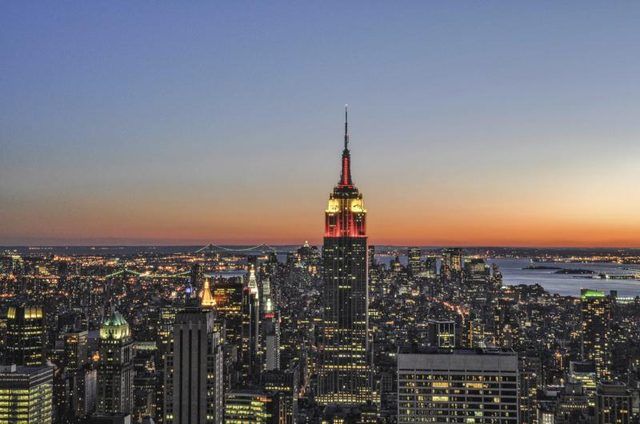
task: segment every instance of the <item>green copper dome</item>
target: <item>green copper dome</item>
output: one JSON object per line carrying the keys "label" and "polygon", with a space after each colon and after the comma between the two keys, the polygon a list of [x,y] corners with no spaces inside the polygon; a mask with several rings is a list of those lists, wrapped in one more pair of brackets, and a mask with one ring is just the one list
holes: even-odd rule
{"label": "green copper dome", "polygon": [[127,322],[122,315],[118,311],[114,311],[110,317],[103,323],[100,329],[100,339],[119,339],[128,338],[130,335],[130,330],[129,326]]}

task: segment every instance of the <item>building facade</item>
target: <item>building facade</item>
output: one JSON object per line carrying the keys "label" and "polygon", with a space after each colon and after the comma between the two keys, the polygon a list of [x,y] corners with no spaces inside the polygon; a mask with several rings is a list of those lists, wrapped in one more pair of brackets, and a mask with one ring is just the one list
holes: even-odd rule
{"label": "building facade", "polygon": [[52,424],[53,372],[53,368],[44,366],[38,367],[28,367],[12,365],[0,366],[0,422],[7,423]]}
{"label": "building facade", "polygon": [[596,290],[582,289],[581,294],[582,341],[582,352],[583,360],[588,361],[592,361],[595,365],[596,376],[598,380],[608,378],[611,371],[611,331],[610,327],[612,319],[611,314],[611,298],[607,296],[602,292]]}
{"label": "building facade", "polygon": [[103,324],[100,329],[99,352],[100,356],[97,373],[97,412],[101,414],[130,414],[133,409],[133,379],[134,375],[133,364],[133,344],[128,323],[119,312],[114,311],[111,315]]}
{"label": "building facade", "polygon": [[10,306],[7,310],[5,356],[5,363],[9,365],[14,364],[22,366],[40,366],[44,364],[45,324],[44,310],[39,306],[19,305],[21,306]]}
{"label": "building facade", "polygon": [[319,352],[318,386],[316,400],[322,405],[336,404],[341,405],[358,405],[372,400],[371,377],[371,368],[368,352],[368,289],[366,215],[362,195],[353,183],[351,176],[348,128],[345,115],[344,149],[342,153],[342,168],[340,180],[330,195],[328,206],[325,212],[325,231],[323,249],[324,288],[322,293],[323,305],[322,333]]}
{"label": "building facade", "polygon": [[225,424],[269,424],[273,422],[273,401],[272,397],[260,391],[246,390],[242,391],[232,391],[226,394],[225,409]]}
{"label": "building facade", "polygon": [[632,406],[631,401],[631,394],[626,385],[622,382],[604,381],[598,384],[596,396],[596,424],[629,424],[631,421]]}
{"label": "building facade", "polygon": [[174,329],[173,344],[171,352],[167,354],[165,364],[164,423],[219,424],[223,423],[223,356],[219,332],[215,331],[214,312],[193,306],[187,308],[177,314]]}
{"label": "building facade", "polygon": [[518,361],[515,352],[504,350],[461,350],[447,351],[432,349],[418,352],[408,351],[398,354],[397,361],[398,407],[398,424],[459,422],[481,424],[515,424],[519,423],[518,390]]}

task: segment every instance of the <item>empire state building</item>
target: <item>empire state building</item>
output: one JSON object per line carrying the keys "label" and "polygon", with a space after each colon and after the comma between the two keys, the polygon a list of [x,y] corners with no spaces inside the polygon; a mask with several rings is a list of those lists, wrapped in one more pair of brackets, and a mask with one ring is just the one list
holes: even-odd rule
{"label": "empire state building", "polygon": [[351,175],[347,111],[345,108],[345,129],[340,180],[329,197],[328,206],[325,212],[325,231],[323,249],[323,264],[324,274],[322,335],[319,352],[318,388],[316,400],[321,404],[358,405],[372,401],[371,376],[371,368],[368,358],[368,306],[366,213],[363,202],[363,197],[354,184]]}

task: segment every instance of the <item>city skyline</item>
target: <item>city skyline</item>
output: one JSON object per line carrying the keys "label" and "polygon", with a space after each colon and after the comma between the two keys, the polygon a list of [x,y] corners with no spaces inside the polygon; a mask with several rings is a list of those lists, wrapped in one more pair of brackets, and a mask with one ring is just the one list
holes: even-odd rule
{"label": "city skyline", "polygon": [[367,194],[370,210],[368,233],[372,244],[446,246],[640,247],[640,225],[634,217],[640,202],[634,182],[638,173],[638,87],[634,83],[640,64],[633,50],[640,39],[634,25],[640,15],[639,5],[545,4],[511,6],[469,5],[462,7],[438,2],[396,8],[391,5],[273,5],[246,10],[237,6],[192,5],[183,7],[132,5],[123,19],[123,4],[81,5],[6,4],[0,20],[0,57],[5,65],[0,86],[0,245],[181,245],[321,242],[322,228],[317,212],[326,201],[326,187],[335,184],[336,151],[340,144],[342,103],[350,103],[356,182]]}
{"label": "city skyline", "polygon": [[35,1],[0,5],[0,422],[39,424],[416,424],[420,423],[527,424],[640,424],[640,298],[639,143],[640,3],[556,2],[337,2],[63,2]]}

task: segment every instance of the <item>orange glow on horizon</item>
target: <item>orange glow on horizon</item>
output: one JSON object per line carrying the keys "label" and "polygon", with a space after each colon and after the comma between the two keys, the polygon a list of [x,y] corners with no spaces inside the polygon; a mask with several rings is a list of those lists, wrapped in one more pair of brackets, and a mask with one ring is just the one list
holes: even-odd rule
{"label": "orange glow on horizon", "polygon": [[[386,245],[454,246],[621,247],[640,247],[640,223],[635,215],[640,205],[629,171],[607,181],[596,174],[597,182],[588,183],[587,176],[581,176],[580,181],[559,182],[542,176],[537,181],[538,187],[524,188],[505,177],[474,181],[413,184],[364,176],[360,179],[368,184],[359,185],[367,207],[367,231],[370,244]],[[323,216],[332,182],[317,181],[310,175],[292,183],[266,187],[258,185],[235,189],[231,187],[214,195],[202,195],[206,190],[166,187],[150,190],[146,187],[132,187],[125,197],[119,192],[81,197],[47,196],[37,203],[22,205],[7,204],[1,215],[0,243],[6,245],[102,245],[147,244],[170,245],[239,244],[300,244],[305,240],[321,245],[324,229]],[[630,184],[613,184],[617,181],[628,181]]]}

